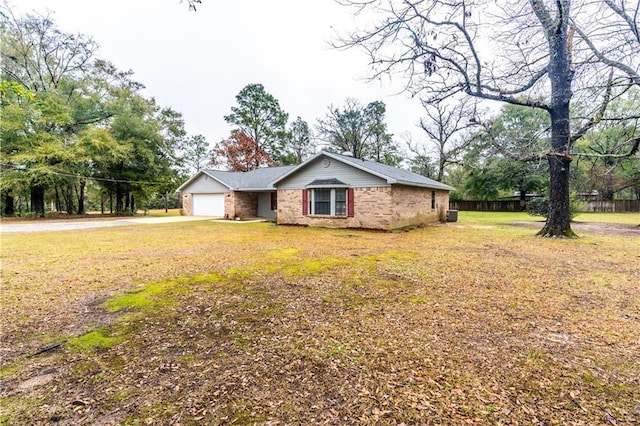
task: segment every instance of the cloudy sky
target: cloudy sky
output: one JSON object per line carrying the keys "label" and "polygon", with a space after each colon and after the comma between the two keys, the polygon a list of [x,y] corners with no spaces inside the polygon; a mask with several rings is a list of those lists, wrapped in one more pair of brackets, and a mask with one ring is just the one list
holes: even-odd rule
{"label": "cloudy sky", "polygon": [[122,0],[100,1],[74,0],[9,0],[15,14],[50,12],[61,31],[90,35],[100,45],[99,56],[112,62],[120,69],[134,71],[136,79],[146,86],[145,95],[154,97],[161,106],[170,106],[183,114],[189,135],[203,134],[210,143],[215,143],[229,134],[230,128],[223,119],[235,102],[236,94],[249,83],[261,83],[269,93],[275,96],[292,121],[298,115],[312,125],[325,114],[329,105],[342,105],[347,97],[356,98],[363,104],[380,99],[386,103],[389,129],[398,139],[407,132],[411,132],[415,141],[422,137],[416,126],[422,110],[418,101],[398,92],[401,82],[369,83],[365,81],[369,68],[365,54],[357,50],[342,51],[331,48],[329,44],[337,31],[343,33],[359,25],[349,10],[331,0],[204,0],[196,12],[189,11],[186,3],[179,0]]}

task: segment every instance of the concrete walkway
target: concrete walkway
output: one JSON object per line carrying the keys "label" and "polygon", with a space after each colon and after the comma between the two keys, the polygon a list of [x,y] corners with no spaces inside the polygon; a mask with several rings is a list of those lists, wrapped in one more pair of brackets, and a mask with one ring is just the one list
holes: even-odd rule
{"label": "concrete walkway", "polygon": [[12,223],[0,222],[0,233],[20,233],[77,230],[110,227],[134,225],[157,224],[192,221],[199,221],[219,219],[215,217],[191,216],[168,216],[166,217],[133,217],[118,219],[100,218],[89,220],[80,219],[78,220],[70,219],[51,221],[37,220],[39,221]]}

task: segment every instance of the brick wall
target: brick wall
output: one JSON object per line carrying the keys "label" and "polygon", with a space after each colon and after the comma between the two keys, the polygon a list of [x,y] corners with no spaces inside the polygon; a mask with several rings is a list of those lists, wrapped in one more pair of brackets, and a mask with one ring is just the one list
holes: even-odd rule
{"label": "brick wall", "polygon": [[435,208],[431,209],[431,198],[432,190],[405,186],[395,186],[391,187],[354,188],[354,218],[302,215],[302,190],[278,190],[278,200],[277,223],[303,225],[322,227],[384,229],[388,230],[439,221],[439,209],[444,208],[445,213],[448,203],[448,191],[436,191],[436,199]]}
{"label": "brick wall", "polygon": [[[393,214],[391,220],[390,229],[400,228],[408,226],[437,222],[440,220],[440,214],[445,215],[448,207],[448,192],[408,186],[392,186],[392,208]],[[432,203],[432,196],[435,192],[435,203]]]}
{"label": "brick wall", "polygon": [[183,193],[182,196],[182,208],[181,213],[182,215],[191,216],[192,214],[192,194],[190,193]]}
{"label": "brick wall", "polygon": [[225,213],[231,220],[237,217],[244,218],[257,217],[258,194],[254,192],[230,192],[225,195]]}

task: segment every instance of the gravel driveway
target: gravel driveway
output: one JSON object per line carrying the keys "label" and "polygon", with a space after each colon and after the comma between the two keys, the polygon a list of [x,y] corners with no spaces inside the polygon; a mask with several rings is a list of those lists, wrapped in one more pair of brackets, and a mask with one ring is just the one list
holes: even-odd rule
{"label": "gravel driveway", "polygon": [[89,220],[40,221],[13,223],[0,222],[0,233],[24,233],[35,232],[56,231],[77,230],[118,226],[135,225],[154,224],[215,219],[211,217],[193,216],[171,216],[169,217],[155,217],[127,218],[112,220],[107,219]]}

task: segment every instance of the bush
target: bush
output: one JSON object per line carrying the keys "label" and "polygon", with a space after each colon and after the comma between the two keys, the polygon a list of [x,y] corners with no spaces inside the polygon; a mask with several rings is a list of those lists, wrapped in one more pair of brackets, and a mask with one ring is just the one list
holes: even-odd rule
{"label": "bush", "polygon": [[[549,208],[549,202],[548,197],[545,196],[531,199],[527,204],[526,210],[528,214],[532,216],[536,216],[547,217]],[[579,200],[572,194],[570,197],[570,219],[573,220],[580,212],[584,211],[585,206],[583,202]]]}
{"label": "bush", "polygon": [[548,213],[548,198],[544,197],[539,197],[537,198],[532,198],[527,204],[526,210],[529,215],[534,216],[539,216],[546,217]]}

